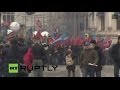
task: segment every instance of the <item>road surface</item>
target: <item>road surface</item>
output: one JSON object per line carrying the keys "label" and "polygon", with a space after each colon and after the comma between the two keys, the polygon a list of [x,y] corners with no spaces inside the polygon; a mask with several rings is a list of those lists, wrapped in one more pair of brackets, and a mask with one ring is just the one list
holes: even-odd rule
{"label": "road surface", "polygon": [[[53,71],[48,71],[47,68],[44,70],[44,77],[67,77],[67,73],[66,66],[64,65],[59,65],[54,72],[54,68],[51,66],[48,68],[52,70]],[[113,77],[113,75],[114,67],[111,65],[107,65],[103,67],[102,73],[102,77]],[[82,77],[82,74],[80,69],[79,66],[76,66],[76,73],[75,77]],[[33,74],[33,73],[32,71],[29,75],[29,77],[34,77]]]}

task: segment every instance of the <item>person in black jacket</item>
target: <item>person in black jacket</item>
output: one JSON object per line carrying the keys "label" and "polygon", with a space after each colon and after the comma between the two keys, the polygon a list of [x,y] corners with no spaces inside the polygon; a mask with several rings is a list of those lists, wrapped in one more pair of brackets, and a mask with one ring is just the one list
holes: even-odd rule
{"label": "person in black jacket", "polygon": [[0,77],[4,76],[3,75],[3,71],[4,67],[3,68],[4,62],[4,56],[3,49],[4,45],[0,44]]}
{"label": "person in black jacket", "polygon": [[96,68],[95,73],[96,78],[97,77],[101,77],[102,64],[103,65],[104,64],[103,59],[103,54],[104,56],[102,49],[98,46],[96,45],[96,41],[95,40],[91,40],[90,43],[93,44],[95,50],[97,51],[99,59],[97,66],[98,65]]}
{"label": "person in black jacket", "polygon": [[[43,66],[43,61],[41,60],[43,60],[45,56],[45,52],[44,47],[40,45],[39,40],[36,40],[34,43],[33,47],[32,45],[32,51],[34,59],[33,60],[33,66]],[[34,70],[36,69],[33,70],[34,77],[43,77],[43,68],[39,67],[41,68],[39,69]]]}
{"label": "person in black jacket", "polygon": [[49,55],[49,46],[46,44],[43,45],[45,51],[45,55],[43,60],[43,64],[46,65],[48,65]]}
{"label": "person in black jacket", "polygon": [[112,47],[110,56],[111,56],[114,62],[114,75],[115,77],[119,77],[119,73],[120,65],[120,37],[119,35],[117,44],[113,45]]}
{"label": "person in black jacket", "polygon": [[62,44],[58,47],[59,59],[60,60],[58,60],[60,65],[63,65],[64,63],[64,48]]}
{"label": "person in black jacket", "polygon": [[57,48],[54,48],[53,50],[52,57],[53,55],[52,61],[52,65],[58,65],[58,59],[59,61],[58,57],[59,59],[59,53]]}
{"label": "person in black jacket", "polygon": [[23,63],[24,59],[23,61],[24,56],[27,52],[28,48],[32,46],[31,45],[30,42],[28,46],[28,44],[25,44],[24,40],[20,40],[22,41],[18,40],[19,53],[20,60],[19,61],[22,65]]}
{"label": "person in black jacket", "polygon": [[[18,39],[13,38],[10,42],[11,43],[6,43],[3,49],[3,53],[2,51],[4,60],[3,63],[3,68],[4,66],[3,70],[4,72],[3,77],[27,77],[28,75],[28,73],[24,71],[25,72],[21,71],[21,68],[20,70],[19,66],[22,66],[20,65],[23,61],[24,49],[20,48],[23,46],[20,47],[20,44],[18,44]],[[9,67],[7,66],[11,63],[15,64],[13,63],[18,64],[18,68],[18,73],[9,73],[9,68],[8,70]]]}
{"label": "person in black jacket", "polygon": [[75,57],[75,64],[77,64],[78,51],[78,49],[76,45],[73,45],[71,48],[73,53]]}
{"label": "person in black jacket", "polygon": [[3,49],[4,57],[4,77],[17,77],[18,74],[16,73],[9,73],[8,70],[9,67],[7,66],[11,63],[18,63],[19,65],[19,57],[20,59],[19,55],[19,51],[17,39],[12,39],[9,45]]}

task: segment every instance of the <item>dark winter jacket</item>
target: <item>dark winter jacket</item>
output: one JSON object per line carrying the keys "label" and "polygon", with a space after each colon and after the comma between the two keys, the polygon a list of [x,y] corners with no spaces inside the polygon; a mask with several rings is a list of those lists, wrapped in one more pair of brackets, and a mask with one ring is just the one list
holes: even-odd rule
{"label": "dark winter jacket", "polygon": [[98,65],[97,69],[102,70],[102,65],[106,64],[105,63],[104,58],[103,60],[104,55],[102,50],[99,46],[95,46],[95,48],[93,48],[97,51],[99,59],[97,66]]}
{"label": "dark winter jacket", "polygon": [[27,46],[20,46],[19,48],[19,52],[20,62],[23,63],[23,60],[24,56],[27,52],[29,47]]}
{"label": "dark winter jacket", "polygon": [[36,59],[44,59],[45,55],[45,52],[44,47],[39,45],[40,44],[36,44],[32,46],[32,52],[34,57],[34,61]]}
{"label": "dark winter jacket", "polygon": [[119,53],[120,48],[120,44],[115,44],[114,46],[113,44],[110,55],[114,61],[115,62],[119,64],[120,64],[120,56],[119,58],[120,54],[120,51]]}
{"label": "dark winter jacket", "polygon": [[19,50],[20,49],[16,46],[12,46],[14,47],[5,47],[3,51],[5,55],[4,54],[5,60],[6,62],[6,60],[9,61],[16,60],[16,62],[19,62],[20,57],[19,53],[20,55]]}
{"label": "dark winter jacket", "polygon": [[97,53],[96,50],[92,49],[85,49],[81,52],[80,59],[80,67],[86,66],[90,63],[91,63],[94,64],[92,63],[98,64],[99,58]]}

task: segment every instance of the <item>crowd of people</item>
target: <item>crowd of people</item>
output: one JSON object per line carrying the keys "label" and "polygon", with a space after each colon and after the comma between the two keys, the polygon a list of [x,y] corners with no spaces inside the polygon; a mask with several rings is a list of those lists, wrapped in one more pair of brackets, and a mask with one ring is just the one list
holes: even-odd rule
{"label": "crowd of people", "polygon": [[[2,43],[0,46],[0,77],[20,77],[25,76],[27,77],[31,71],[31,67],[29,66],[36,65],[66,65],[66,69],[68,70],[68,77],[72,76],[71,75],[71,70],[73,74],[73,77],[75,77],[75,73],[76,65],[80,65],[80,69],[83,75],[83,77],[101,77],[102,66],[105,65],[106,60],[105,59],[105,54],[103,49],[97,45],[96,41],[94,40],[89,41],[91,42],[84,42],[84,44],[79,46],[74,45],[74,44],[66,46],[67,45],[62,45],[62,44],[56,47],[55,47],[51,45],[43,44],[38,40],[37,39],[33,41],[31,40],[30,40],[26,43],[24,39],[20,39],[14,38],[8,43]],[[114,74],[117,78],[119,75],[119,71],[120,65],[119,54],[120,36],[118,39],[118,43],[114,45],[112,49],[110,51],[110,55],[113,59],[114,62],[115,60],[114,67]],[[17,74],[14,74],[8,73],[8,64],[10,63],[18,63],[21,65],[28,65],[30,70],[29,72],[24,72],[22,71]],[[37,70],[33,70],[34,77],[43,77],[43,70],[41,69]],[[29,58],[31,58],[27,60],[24,58],[28,57],[28,51],[29,53]]]}

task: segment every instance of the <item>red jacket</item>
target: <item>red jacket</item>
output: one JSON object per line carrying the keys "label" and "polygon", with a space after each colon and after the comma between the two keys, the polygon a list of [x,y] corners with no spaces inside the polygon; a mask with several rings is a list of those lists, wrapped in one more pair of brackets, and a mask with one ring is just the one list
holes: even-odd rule
{"label": "red jacket", "polygon": [[24,56],[24,64],[29,68],[27,69],[32,70],[32,66],[33,58],[32,49],[30,47],[27,52]]}

